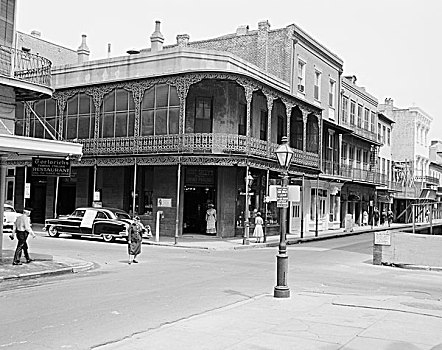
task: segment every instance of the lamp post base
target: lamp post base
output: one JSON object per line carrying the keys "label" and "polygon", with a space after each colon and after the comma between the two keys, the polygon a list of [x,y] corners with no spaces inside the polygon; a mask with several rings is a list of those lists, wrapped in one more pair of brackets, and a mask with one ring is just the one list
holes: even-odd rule
{"label": "lamp post base", "polygon": [[290,290],[288,286],[275,286],[274,289],[274,297],[277,298],[289,298],[290,296]]}
{"label": "lamp post base", "polygon": [[290,297],[290,290],[287,283],[288,265],[288,255],[285,253],[280,251],[280,252],[277,256],[277,284],[274,289],[274,297],[279,298],[286,298]]}

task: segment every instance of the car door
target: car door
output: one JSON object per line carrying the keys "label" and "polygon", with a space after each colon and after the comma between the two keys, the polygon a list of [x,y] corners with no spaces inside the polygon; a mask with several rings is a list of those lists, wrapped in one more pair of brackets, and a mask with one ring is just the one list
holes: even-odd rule
{"label": "car door", "polygon": [[57,228],[58,226],[60,232],[64,232],[72,234],[80,234],[80,224],[85,213],[85,209],[77,209],[70,215],[65,218],[60,218],[58,221]]}
{"label": "car door", "polygon": [[100,212],[94,209],[87,209],[80,223],[80,226],[81,234],[86,236],[91,235],[95,232],[93,232],[94,223],[98,214]]}

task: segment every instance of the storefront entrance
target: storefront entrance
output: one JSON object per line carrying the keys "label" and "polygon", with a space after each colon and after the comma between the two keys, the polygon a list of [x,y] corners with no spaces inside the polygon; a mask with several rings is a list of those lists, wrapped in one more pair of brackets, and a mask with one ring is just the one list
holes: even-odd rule
{"label": "storefront entrance", "polygon": [[214,168],[190,167],[186,169],[185,176],[184,194],[183,203],[184,207],[183,214],[183,234],[206,234],[206,224],[205,215],[209,203],[215,204],[215,209],[217,209],[216,203],[215,170]]}

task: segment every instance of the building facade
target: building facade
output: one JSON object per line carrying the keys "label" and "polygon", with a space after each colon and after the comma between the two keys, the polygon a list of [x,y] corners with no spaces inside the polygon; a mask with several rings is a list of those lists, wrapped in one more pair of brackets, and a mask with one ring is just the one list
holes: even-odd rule
{"label": "building facade", "polygon": [[394,121],[394,133],[392,133],[392,159],[393,163],[392,170],[393,181],[396,190],[393,194],[393,209],[395,216],[398,221],[407,222],[411,221],[411,216],[410,204],[427,199],[436,196],[427,190],[437,185],[437,181],[434,177],[430,176],[430,146],[428,136],[433,118],[418,107],[402,108],[398,108],[394,106],[394,102],[391,98],[387,98],[383,104],[379,107],[381,113]]}
{"label": "building facade", "polygon": [[[16,134],[48,139],[48,132],[37,119],[57,131],[58,138],[82,143],[83,147],[83,158],[74,164],[73,177],[60,181],[57,191],[55,179],[30,178],[31,186],[39,189],[39,197],[33,199],[47,209],[37,220],[41,221],[55,212],[62,214],[71,212],[75,207],[94,204],[121,208],[139,215],[145,223],[153,225],[160,219],[160,234],[175,235],[205,232],[204,214],[209,203],[215,204],[218,214],[218,236],[225,237],[243,234],[246,208],[246,175],[250,173],[253,179],[247,204],[250,213],[257,209],[266,214],[268,234],[277,233],[279,228],[279,217],[275,202],[267,202],[269,185],[279,182],[280,169],[274,153],[283,136],[288,136],[295,153],[290,170],[292,176],[304,174],[314,177],[320,172],[322,121],[321,108],[292,94],[290,78],[286,81],[231,53],[192,47],[186,35],[177,36],[177,45],[164,47],[158,23],[151,37],[151,47],[136,54],[87,62],[87,47],[85,39],[77,51],[78,55],[83,55],[79,63],[53,67],[52,76],[56,90],[52,98],[18,107],[16,114]],[[24,176],[20,176],[28,164],[17,160],[18,187],[23,186]],[[291,67],[289,54],[284,66]],[[304,196],[306,202],[310,202],[310,197]]]}

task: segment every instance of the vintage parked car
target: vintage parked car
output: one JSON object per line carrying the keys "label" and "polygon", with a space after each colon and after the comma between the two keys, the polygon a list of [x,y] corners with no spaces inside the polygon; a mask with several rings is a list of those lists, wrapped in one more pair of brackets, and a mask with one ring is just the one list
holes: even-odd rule
{"label": "vintage parked car", "polygon": [[4,204],[4,210],[3,227],[3,231],[5,232],[12,233],[15,221],[20,215],[23,215],[20,213],[16,212],[13,206],[8,204]]}
{"label": "vintage parked car", "polygon": [[[127,240],[128,230],[133,220],[130,215],[121,209],[109,208],[82,207],[76,209],[72,214],[65,216],[60,216],[55,219],[49,219],[45,220],[45,224],[43,230],[47,231],[49,236],[54,237],[58,237],[61,233],[65,234],[82,236],[101,237],[107,242],[111,242],[118,238],[123,238]],[[143,237],[151,237],[150,227],[143,227]]]}

